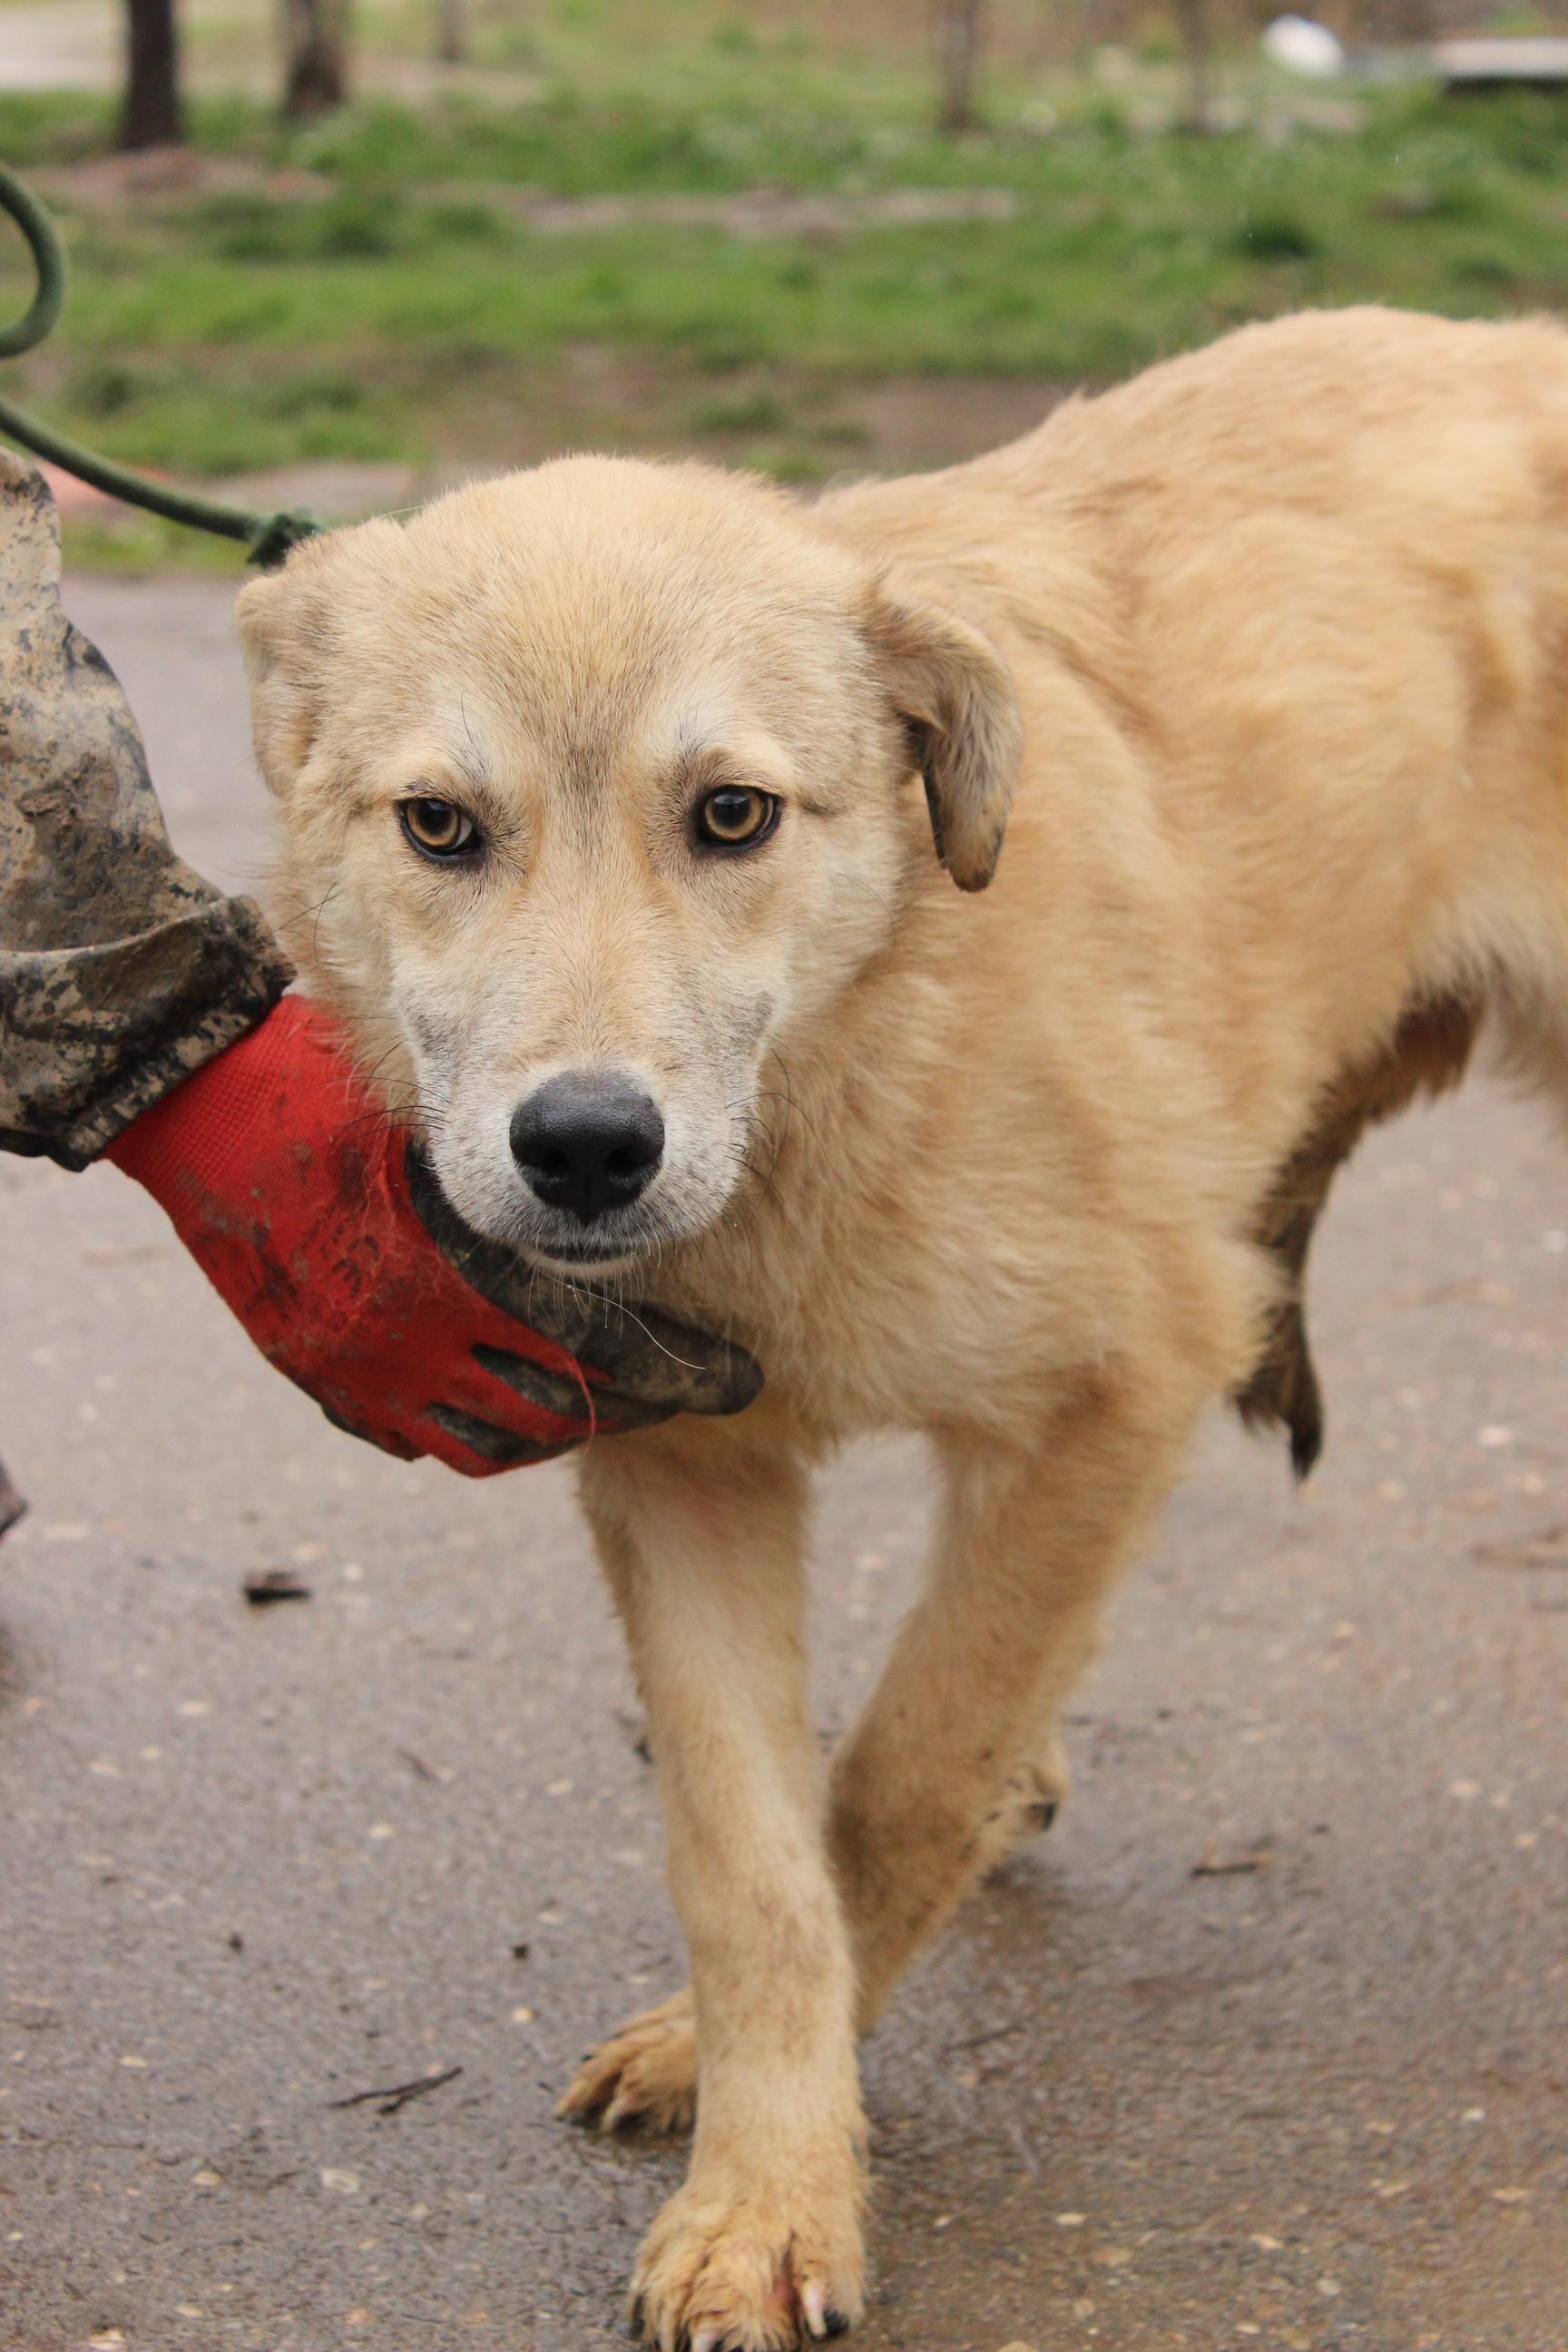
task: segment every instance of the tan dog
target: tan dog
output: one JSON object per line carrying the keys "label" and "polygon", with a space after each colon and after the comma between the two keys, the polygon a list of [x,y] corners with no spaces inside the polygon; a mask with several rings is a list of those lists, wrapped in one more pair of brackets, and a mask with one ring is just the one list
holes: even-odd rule
{"label": "tan dog", "polygon": [[[1484,1012],[1516,1061],[1562,1090],[1568,1035],[1568,339],[1544,325],[1469,327],[1365,310],[1257,328],[1057,415],[1026,441],[948,473],[837,492],[814,507],[699,467],[568,460],[308,546],[240,604],[262,767],[284,805],[297,954],[396,1102],[417,1098],[441,1187],[463,1218],[557,1277],[645,1297],[743,1339],[769,1374],[762,1399],[731,1423],[689,1420],[591,1447],[582,1491],[648,1708],[693,1986],[605,2042],[571,2086],[568,2113],[697,2125],[690,2173],[643,2246],[633,2293],[659,2347],[772,2348],[833,2331],[862,2307],[862,2135],[854,2040],[1008,1834],[1008,1789],[1055,1785],[1057,1712],[1091,1648],[1103,1597],[1178,1472],[1197,1416],[1217,1394],[1287,1421],[1302,1467],[1317,1448],[1318,1408],[1295,1287],[1328,1181],[1366,1119],[1458,1075]],[[889,1425],[926,1432],[947,1479],[929,1580],[877,1692],[825,1782],[806,1712],[801,1554],[808,1465],[838,1440]]]}

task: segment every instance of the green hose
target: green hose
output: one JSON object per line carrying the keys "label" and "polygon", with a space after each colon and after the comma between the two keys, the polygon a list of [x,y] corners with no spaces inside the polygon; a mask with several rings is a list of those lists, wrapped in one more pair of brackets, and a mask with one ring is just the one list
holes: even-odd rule
{"label": "green hose", "polygon": [[[26,448],[110,496],[179,524],[245,543],[249,562],[268,569],[280,564],[293,546],[323,528],[313,516],[296,509],[266,514],[226,504],[155,482],[96,453],[47,425],[0,394],[0,431]],[[19,320],[0,330],[0,359],[17,357],[42,342],[58,322],[68,285],[65,257],[54,223],[34,195],[4,164],[0,164],[0,205],[16,223],[29,245],[38,278],[32,302]]]}

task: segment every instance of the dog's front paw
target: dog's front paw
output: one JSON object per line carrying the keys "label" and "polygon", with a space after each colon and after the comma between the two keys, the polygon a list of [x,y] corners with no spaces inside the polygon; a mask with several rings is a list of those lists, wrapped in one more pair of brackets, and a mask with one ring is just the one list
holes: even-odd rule
{"label": "dog's front paw", "polygon": [[860,2315],[864,2300],[860,2167],[847,2147],[841,2153],[813,2151],[783,2172],[774,2157],[757,2174],[731,2179],[710,2169],[693,2177],[663,2209],[643,2243],[629,2301],[634,2320],[660,2352],[793,2352],[793,2347],[844,2333]]}
{"label": "dog's front paw", "polygon": [[636,2017],[586,2056],[556,2109],[558,2116],[595,2125],[605,2133],[632,2124],[665,2133],[690,2128],[696,2101],[696,2062],[692,1996],[686,1989],[657,2007]]}

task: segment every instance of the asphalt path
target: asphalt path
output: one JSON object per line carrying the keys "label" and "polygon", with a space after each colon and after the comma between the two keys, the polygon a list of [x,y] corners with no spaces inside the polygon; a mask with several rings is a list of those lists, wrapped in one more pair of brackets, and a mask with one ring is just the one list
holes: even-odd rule
{"label": "asphalt path", "polygon": [[[0,1551],[0,2336],[4,2352],[595,2352],[623,2342],[620,2299],[639,2232],[680,2175],[679,2150],[604,2142],[556,2124],[552,2103],[588,2042],[682,1977],[634,1700],[563,1466],[472,1486],[342,1439],[252,1353],[141,1192],[119,1174],[0,1160],[0,1449],[34,1509]],[[1193,2347],[1193,2352],[1568,2352],[1568,1161],[1542,1113],[1481,1087],[1374,1139],[1342,1183],[1321,1239],[1314,1315],[1331,1423],[1324,1465],[1298,1497],[1279,1450],[1216,1422],[1116,1615],[1068,1727],[1078,1790],[1055,1832],[982,1895],[910,1981],[865,2054],[877,2172],[866,2352]],[[71,605],[121,672],[142,719],[178,845],[209,874],[253,884],[268,839],[221,589],[80,582]],[[845,1724],[914,1584],[929,1510],[920,1450],[900,1440],[855,1451],[824,1479],[816,1558],[820,1715]],[[281,1566],[311,1598],[254,1612],[242,1580]],[[421,2084],[395,2112],[357,2094]]]}

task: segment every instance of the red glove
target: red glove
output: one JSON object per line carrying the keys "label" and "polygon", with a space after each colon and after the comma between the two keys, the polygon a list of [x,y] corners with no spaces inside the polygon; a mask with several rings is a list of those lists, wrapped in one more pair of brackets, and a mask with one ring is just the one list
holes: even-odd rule
{"label": "red glove", "polygon": [[472,1232],[450,1210],[422,1157],[364,1091],[329,1020],[305,1000],[286,996],[262,1024],[182,1083],[122,1131],[105,1155],[142,1182],[170,1215],[182,1240],[268,1359],[317,1401],[333,1423],[406,1460],[428,1453],[471,1476],[551,1457],[600,1433],[645,1424],[684,1410],[720,1413],[741,1410],[762,1386],[758,1367],[742,1350],[689,1330],[650,1309],[622,1310],[552,1285],[535,1287],[529,1266]]}

